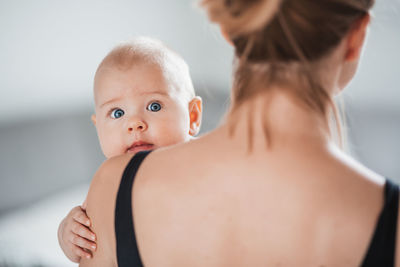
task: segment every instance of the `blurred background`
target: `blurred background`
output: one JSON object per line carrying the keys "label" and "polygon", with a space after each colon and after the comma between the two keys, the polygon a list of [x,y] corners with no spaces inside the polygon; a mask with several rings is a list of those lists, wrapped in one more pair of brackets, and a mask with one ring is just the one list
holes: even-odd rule
{"label": "blurred background", "polygon": [[[0,266],[76,266],[64,257],[58,245],[56,232],[59,223],[69,210],[83,201],[93,174],[104,159],[98,144],[95,129],[89,118],[93,111],[92,90],[93,77],[98,64],[107,53],[116,43],[134,36],[143,35],[158,38],[182,55],[189,65],[197,93],[203,97],[205,114],[202,129],[203,134],[217,126],[229,104],[229,92],[231,77],[232,50],[221,37],[217,28],[209,23],[204,13],[196,6],[196,1],[182,0],[128,0],[107,1],[103,0],[68,1],[52,0],[18,0],[10,1],[0,0],[0,240]],[[352,155],[371,169],[400,183],[400,0],[380,0],[376,4],[368,42],[358,75],[343,95],[346,107],[349,147]]]}

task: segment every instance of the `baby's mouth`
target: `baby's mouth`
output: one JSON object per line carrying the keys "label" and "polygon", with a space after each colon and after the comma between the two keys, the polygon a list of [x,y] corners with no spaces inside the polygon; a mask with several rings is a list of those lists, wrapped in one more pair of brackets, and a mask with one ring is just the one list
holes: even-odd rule
{"label": "baby's mouth", "polygon": [[127,148],[126,153],[131,153],[135,154],[141,151],[151,150],[155,147],[154,146],[153,144],[142,141],[135,141],[131,146]]}

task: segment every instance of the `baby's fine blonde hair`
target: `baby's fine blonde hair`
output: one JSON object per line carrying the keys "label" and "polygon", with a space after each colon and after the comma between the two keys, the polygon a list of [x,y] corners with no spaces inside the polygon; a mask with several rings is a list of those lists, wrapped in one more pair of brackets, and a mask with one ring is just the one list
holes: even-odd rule
{"label": "baby's fine blonde hair", "polygon": [[187,100],[190,101],[195,95],[194,87],[190,75],[188,66],[181,56],[166,46],[161,41],[148,37],[138,37],[122,42],[113,48],[106,56],[98,66],[95,77],[103,68],[117,68],[121,70],[127,70],[135,64],[153,64],[159,67],[165,75],[165,77],[181,90]]}

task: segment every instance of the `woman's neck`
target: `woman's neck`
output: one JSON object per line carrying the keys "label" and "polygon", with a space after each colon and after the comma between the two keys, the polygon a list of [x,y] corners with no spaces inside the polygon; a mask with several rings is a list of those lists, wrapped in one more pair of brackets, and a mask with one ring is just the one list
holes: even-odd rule
{"label": "woman's neck", "polygon": [[263,94],[246,101],[231,114],[228,115],[227,126],[234,137],[244,140],[252,140],[251,144],[255,147],[260,147],[280,145],[301,145],[310,145],[310,144],[326,146],[331,140],[328,118],[308,108],[293,96],[288,93],[276,91],[273,93]]}

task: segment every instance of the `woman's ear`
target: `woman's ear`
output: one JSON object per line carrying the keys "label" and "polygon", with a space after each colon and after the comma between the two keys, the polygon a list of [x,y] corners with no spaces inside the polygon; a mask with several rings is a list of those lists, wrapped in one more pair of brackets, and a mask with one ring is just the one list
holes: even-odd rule
{"label": "woman's ear", "polygon": [[229,36],[229,35],[225,29],[221,26],[220,25],[220,30],[222,35],[227,42],[232,46],[234,46],[233,42]]}
{"label": "woman's ear", "polygon": [[190,124],[189,133],[192,137],[193,136],[197,135],[200,129],[201,122],[202,116],[202,101],[201,97],[197,96],[196,95],[189,103],[189,112]]}
{"label": "woman's ear", "polygon": [[96,116],[94,113],[91,117],[91,119],[94,125],[96,126]]}
{"label": "woman's ear", "polygon": [[364,43],[367,34],[368,26],[370,22],[371,17],[369,13],[368,13],[356,21],[353,26],[348,35],[347,40],[347,51],[345,55],[345,61],[354,61],[359,59]]}

